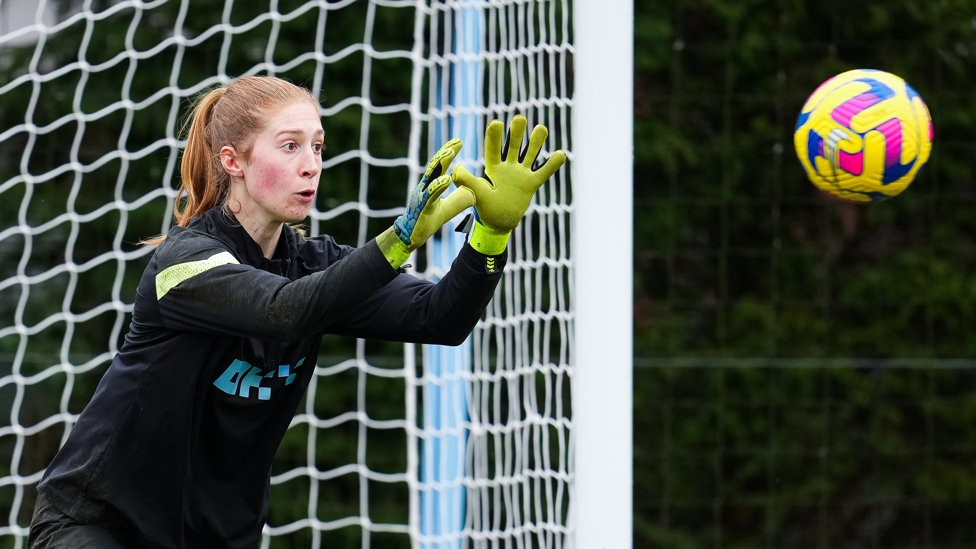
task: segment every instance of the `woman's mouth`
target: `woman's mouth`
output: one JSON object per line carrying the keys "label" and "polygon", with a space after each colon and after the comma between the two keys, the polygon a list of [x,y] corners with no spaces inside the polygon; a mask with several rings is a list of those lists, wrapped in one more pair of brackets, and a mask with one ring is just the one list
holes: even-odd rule
{"label": "woman's mouth", "polygon": [[311,202],[314,197],[314,191],[308,190],[297,193],[301,200],[305,202]]}

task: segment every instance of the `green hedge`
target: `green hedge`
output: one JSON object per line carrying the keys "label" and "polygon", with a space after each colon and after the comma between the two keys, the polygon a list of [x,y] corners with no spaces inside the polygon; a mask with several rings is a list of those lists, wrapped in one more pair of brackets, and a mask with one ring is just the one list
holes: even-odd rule
{"label": "green hedge", "polygon": [[[976,503],[974,421],[976,295],[974,241],[973,140],[969,134],[976,112],[970,89],[976,80],[976,4],[969,0],[856,2],[681,0],[674,2],[636,2],[635,49],[635,547],[964,547],[976,538],[970,513]],[[929,166],[902,196],[877,204],[857,205],[830,200],[807,182],[792,149],[792,133],[801,105],[814,88],[832,75],[853,68],[879,68],[902,76],[925,98],[934,119],[935,143]]]}

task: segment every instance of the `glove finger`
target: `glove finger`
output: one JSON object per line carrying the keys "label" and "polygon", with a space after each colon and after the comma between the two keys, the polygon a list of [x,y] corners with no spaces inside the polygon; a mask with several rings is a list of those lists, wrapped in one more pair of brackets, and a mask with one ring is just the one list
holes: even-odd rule
{"label": "glove finger", "polygon": [[504,130],[504,124],[498,120],[494,120],[486,127],[485,140],[485,157],[487,166],[498,165],[502,160],[501,155]]}
{"label": "glove finger", "polygon": [[475,205],[476,201],[474,193],[469,189],[462,187],[455,190],[441,201],[440,208],[440,216],[445,222],[455,217],[463,211]]}
{"label": "glove finger", "polygon": [[439,177],[428,184],[428,187],[425,201],[423,209],[427,209],[431,204],[436,204],[440,197],[451,184],[451,178],[448,174],[443,176]]}
{"label": "glove finger", "polygon": [[548,136],[548,129],[543,125],[537,125],[533,130],[530,136],[528,148],[525,156],[521,163],[525,167],[531,168],[536,159]]}
{"label": "glove finger", "polygon": [[550,178],[566,161],[566,154],[561,150],[557,150],[549,157],[545,164],[544,164],[538,169],[536,173],[543,183]]}
{"label": "glove finger", "polygon": [[454,138],[449,141],[442,146],[442,149],[446,148],[450,148],[454,150],[455,154],[459,152],[463,146],[462,140],[458,138]]}
{"label": "glove finger", "polygon": [[518,115],[513,118],[509,128],[509,135],[506,161],[511,162],[518,162],[520,152],[527,125],[527,119],[522,115]]}
{"label": "glove finger", "polygon": [[438,178],[443,174],[447,173],[449,167],[462,146],[462,141],[459,139],[452,139],[443,145],[431,159],[428,164],[423,179],[428,181]]}
{"label": "glove finger", "polygon": [[456,187],[461,188],[467,188],[476,196],[487,198],[489,193],[493,192],[494,188],[490,182],[483,178],[479,178],[470,173],[467,169],[462,166],[458,165],[454,170],[451,177]]}
{"label": "glove finger", "polygon": [[[443,145],[440,150],[446,152],[445,157],[441,160],[442,174],[449,174],[448,169],[450,165],[463,146],[462,139],[454,138]],[[449,153],[446,151],[452,151]]]}

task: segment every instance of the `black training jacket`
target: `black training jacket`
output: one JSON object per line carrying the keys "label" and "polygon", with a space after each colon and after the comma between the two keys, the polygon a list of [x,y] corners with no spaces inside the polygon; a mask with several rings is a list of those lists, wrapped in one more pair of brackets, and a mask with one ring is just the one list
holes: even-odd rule
{"label": "black training jacket", "polygon": [[323,333],[376,339],[457,345],[471,332],[490,299],[504,268],[505,256],[487,257],[464,245],[447,276],[435,284],[392,270],[374,241],[359,249],[338,245],[328,236],[307,239],[285,227],[273,259],[264,258],[260,248],[235,221],[217,207],[183,228],[175,226],[155,251],[138,287],[131,326],[123,345],[37,489],[59,509],[81,523],[134,529],[141,548],[257,548],[267,515],[271,462],[313,373]]}

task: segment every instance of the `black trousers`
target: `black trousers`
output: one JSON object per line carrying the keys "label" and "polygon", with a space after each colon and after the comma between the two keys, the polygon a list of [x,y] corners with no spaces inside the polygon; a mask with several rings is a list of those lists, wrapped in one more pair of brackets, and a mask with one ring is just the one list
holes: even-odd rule
{"label": "black trousers", "polygon": [[81,524],[63,513],[39,493],[35,507],[27,545],[28,549],[137,549],[135,534],[131,530],[110,528]]}

